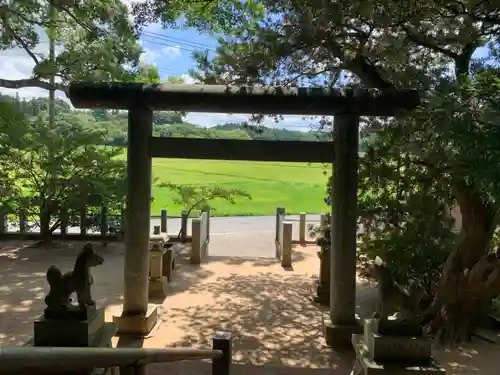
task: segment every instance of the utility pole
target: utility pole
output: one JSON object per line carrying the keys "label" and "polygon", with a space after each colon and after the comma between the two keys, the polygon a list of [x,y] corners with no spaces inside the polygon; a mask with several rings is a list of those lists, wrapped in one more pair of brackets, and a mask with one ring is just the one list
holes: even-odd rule
{"label": "utility pole", "polygon": [[[55,34],[56,12],[56,8],[54,4],[54,0],[49,0],[49,24],[50,22],[49,31],[49,59],[53,68],[55,64]],[[49,91],[49,128],[53,129],[55,120],[55,74],[51,74],[50,81],[51,87]],[[54,73],[54,69],[52,69],[52,73]]]}

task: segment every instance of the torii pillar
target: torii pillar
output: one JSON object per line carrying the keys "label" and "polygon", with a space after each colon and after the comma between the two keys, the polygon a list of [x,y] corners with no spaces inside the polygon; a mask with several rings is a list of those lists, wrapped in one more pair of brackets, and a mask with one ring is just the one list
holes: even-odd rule
{"label": "torii pillar", "polygon": [[353,333],[361,333],[361,328],[355,319],[356,297],[356,247],[357,225],[357,190],[359,139],[359,115],[337,115],[334,119],[334,147],[335,161],[332,172],[332,185],[331,248],[329,253],[330,259],[330,308],[329,313],[324,320],[324,333],[327,344],[335,349],[351,349],[351,337]]}

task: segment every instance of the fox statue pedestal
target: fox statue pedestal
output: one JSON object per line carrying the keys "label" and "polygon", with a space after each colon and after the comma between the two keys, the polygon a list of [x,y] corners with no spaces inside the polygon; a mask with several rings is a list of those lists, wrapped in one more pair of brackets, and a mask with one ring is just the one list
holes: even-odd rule
{"label": "fox statue pedestal", "polygon": [[[89,268],[103,264],[103,258],[96,253],[90,243],[87,243],[77,257],[73,270],[67,272],[63,274],[58,266],[52,265],[47,271],[47,280],[51,289],[44,300],[47,306],[42,317],[34,322],[34,336],[26,345],[41,347],[112,347],[111,339],[115,334],[117,329],[114,324],[105,322],[104,309],[96,307],[91,297],[91,287],[93,279]],[[73,304],[70,298],[71,293],[76,293],[78,304]],[[108,369],[98,371],[97,369],[90,372],[91,374],[108,372]],[[89,371],[80,371],[76,368],[74,373],[83,374],[89,374]],[[57,373],[57,363],[54,363],[54,373]]]}
{"label": "fox statue pedestal", "polygon": [[43,316],[34,323],[34,330],[33,345],[43,347],[111,347],[111,337],[115,334],[116,330],[111,323],[106,324],[104,318],[104,309],[87,308],[87,317],[83,320],[68,317],[61,319]]}

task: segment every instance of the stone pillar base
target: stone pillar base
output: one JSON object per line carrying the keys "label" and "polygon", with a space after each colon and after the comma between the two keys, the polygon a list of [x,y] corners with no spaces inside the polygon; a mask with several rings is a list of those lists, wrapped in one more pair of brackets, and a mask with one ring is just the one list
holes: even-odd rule
{"label": "stone pillar base", "polygon": [[157,298],[165,298],[167,295],[167,287],[168,289],[167,279],[164,277],[158,277],[160,278],[151,279],[151,277],[149,281],[148,296],[150,299]]}
{"label": "stone pillar base", "polygon": [[113,322],[117,325],[118,329],[118,334],[124,334],[147,335],[151,331],[157,322],[158,316],[157,305],[153,304],[148,304],[147,313],[142,315],[129,316],[123,315],[117,316],[113,316]]}
{"label": "stone pillar base", "polygon": [[361,334],[363,331],[362,326],[355,321],[353,324],[348,325],[332,324],[330,318],[328,314],[324,314],[323,319],[323,328],[325,340],[327,345],[337,351],[353,350],[352,341],[352,334]]}

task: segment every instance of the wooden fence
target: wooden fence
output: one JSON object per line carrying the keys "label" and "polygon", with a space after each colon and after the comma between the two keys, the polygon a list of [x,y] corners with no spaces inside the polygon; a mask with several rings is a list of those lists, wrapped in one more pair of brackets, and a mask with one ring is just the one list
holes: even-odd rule
{"label": "wooden fence", "polygon": [[[60,226],[51,234],[55,239],[62,238],[70,240],[105,241],[122,241],[124,232],[125,223],[125,219],[123,211],[118,215],[110,215],[107,207],[101,207],[98,213],[90,215],[86,208],[80,211],[78,222],[76,225],[70,225],[62,214]],[[11,213],[0,210],[0,240],[15,239],[41,240],[41,234],[39,230],[39,222],[38,218],[31,220],[25,212]],[[168,228],[167,224],[169,219],[181,219],[180,238],[184,241],[188,241],[191,239],[188,235],[188,215],[187,211],[182,211],[180,216],[168,216],[166,209],[162,209],[159,216],[152,215],[152,218],[160,218],[160,229],[161,233],[167,233]],[[171,235],[177,236],[177,233]]]}
{"label": "wooden fence", "polygon": [[[78,225],[71,225],[68,221],[67,215],[60,215],[60,225],[53,231],[52,236],[62,238],[76,240],[108,240],[106,241],[121,240],[123,236],[124,219],[123,214],[117,215],[109,215],[108,207],[101,207],[99,213],[91,215],[90,216],[86,208],[81,209],[79,214]],[[42,237],[40,231],[35,229],[39,228],[39,220],[34,220],[28,216],[25,212],[11,213],[0,210],[0,239],[14,239],[18,238],[38,240]],[[76,228],[77,232],[69,233],[69,228]]]}

